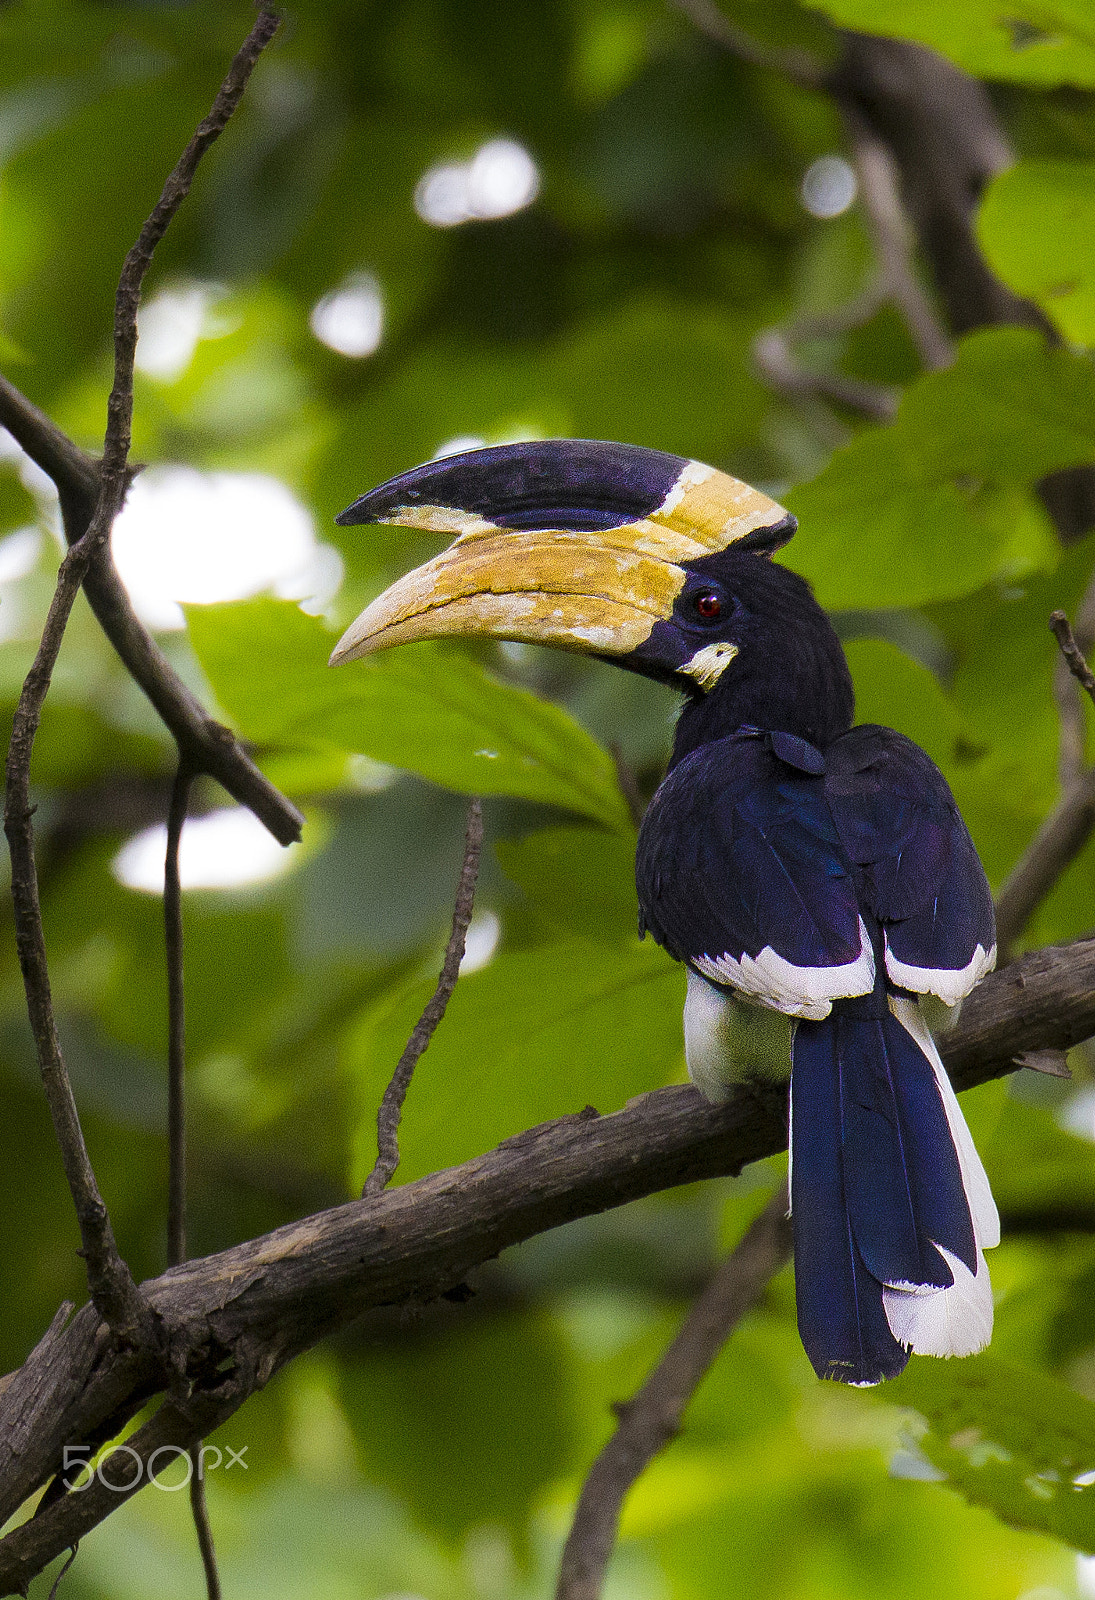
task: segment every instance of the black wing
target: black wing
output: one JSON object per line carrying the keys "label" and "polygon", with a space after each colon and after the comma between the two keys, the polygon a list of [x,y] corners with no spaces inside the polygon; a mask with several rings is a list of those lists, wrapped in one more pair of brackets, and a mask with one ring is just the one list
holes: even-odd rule
{"label": "black wing", "polygon": [[644,925],[669,951],[716,984],[731,987],[774,1009],[816,1020],[828,1014],[833,998],[869,993],[874,985],[874,954],[859,912],[851,868],[826,803],[822,756],[803,740],[741,729],[736,734],[700,747],[675,766],[661,786],[644,818],[637,856],[637,884]]}
{"label": "black wing", "polygon": [[909,739],[889,729],[868,725],[851,730],[826,750],[825,795],[845,854],[856,870],[862,905],[883,924],[888,977],[897,986],[915,992],[932,992],[951,1005],[965,996],[995,961],[995,924],[990,890],[974,846],[945,779],[927,755]]}

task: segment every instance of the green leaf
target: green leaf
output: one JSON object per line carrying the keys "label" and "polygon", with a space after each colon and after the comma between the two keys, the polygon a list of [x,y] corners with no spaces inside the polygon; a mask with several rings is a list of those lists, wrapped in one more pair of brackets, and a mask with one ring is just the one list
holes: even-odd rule
{"label": "green leaf", "polygon": [[942,767],[953,757],[954,747],[962,731],[960,714],[931,671],[889,642],[880,640],[853,640],[844,647],[856,687],[856,723],[877,723],[894,728],[916,742]]}
{"label": "green leaf", "polygon": [[291,603],[265,598],[217,606],[188,608],[188,624],[194,649],[219,701],[244,736],[256,742],[299,749],[336,747],[419,773],[437,783],[467,793],[506,794],[563,807],[613,827],[630,826],[610,756],[564,712],[525,691],[502,684],[460,652],[425,644],[333,670],[326,665],[334,641],[320,622]]}
{"label": "green leaf", "polygon": [[923,376],[907,390],[893,425],[863,433],[834,455],[819,477],[786,497],[802,526],[788,553],[789,563],[812,580],[820,602],[834,608],[905,606],[964,595],[989,582],[1054,565],[1056,553],[1048,519],[1027,487],[1058,468],[1095,462],[1095,367],[1084,358],[1050,346],[1031,330],[997,329],[972,334],[962,342],[954,367]]}
{"label": "green leaf", "polygon": [[[416,1070],[402,1123],[400,1182],[476,1156],[527,1126],[594,1105],[604,1113],[619,1108],[627,1099],[677,1077],[682,1063],[683,970],[651,942],[623,948],[576,938],[527,950],[504,952],[483,969],[460,979],[438,1032]],[[356,1076],[360,1106],[358,1184],[371,1167],[375,1154],[375,1109],[413,1026],[436,984],[432,977],[366,1013],[347,1038],[346,1061]]]}
{"label": "green leaf", "polygon": [[1037,302],[1071,342],[1095,344],[1095,162],[1048,160],[1027,160],[998,176],[986,191],[977,220],[978,238],[995,272],[1017,293]]}
{"label": "green leaf", "polygon": [[1088,0],[1010,0],[1006,7],[992,0],[888,0],[821,0],[820,9],[841,26],[913,40],[941,52],[969,72],[982,77],[1010,79],[1047,87],[1058,84],[1095,85],[1095,20]]}
{"label": "green leaf", "polygon": [[1095,1471],[1095,1405],[1054,1378],[983,1354],[949,1362],[914,1357],[903,1375],[885,1387],[883,1399],[915,1408],[927,1420],[928,1430],[918,1442],[925,1455],[970,1502],[988,1508],[1009,1525],[1043,1531],[1087,1552],[1095,1552],[1095,1483],[1077,1482]]}
{"label": "green leaf", "polygon": [[568,1354],[558,1330],[544,1313],[503,1310],[489,1316],[434,1328],[426,1337],[402,1336],[388,1349],[363,1349],[343,1368],[341,1396],[358,1440],[369,1479],[393,1490],[412,1509],[419,1525],[457,1536],[483,1522],[509,1524],[520,1537],[534,1499],[568,1463],[569,1407],[561,1403],[570,1391]]}
{"label": "green leaf", "polygon": [[517,841],[498,841],[494,850],[506,875],[519,886],[547,923],[567,933],[604,941],[633,942],[639,917],[634,868],[635,835],[610,835],[590,829],[559,828],[542,830]]}
{"label": "green leaf", "polygon": [[1047,1109],[1006,1097],[1002,1099],[1000,1114],[989,1137],[982,1140],[981,1148],[998,1203],[1003,1212],[1045,1209],[1066,1214],[1072,1209],[1084,1209],[1095,1191],[1095,1147],[1089,1140],[1063,1129]]}

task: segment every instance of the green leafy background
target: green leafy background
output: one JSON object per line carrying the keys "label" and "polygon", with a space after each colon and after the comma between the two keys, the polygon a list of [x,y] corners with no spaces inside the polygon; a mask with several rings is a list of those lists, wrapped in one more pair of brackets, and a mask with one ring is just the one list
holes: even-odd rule
{"label": "green leafy background", "polygon": [[[811,579],[847,642],[862,716],[916,737],[946,772],[998,886],[1058,796],[1052,608],[1075,609],[1095,566],[1095,539],[1061,550],[1034,489],[1048,471],[1095,461],[1095,24],[1089,3],[725,0],[727,15],[766,44],[834,57],[837,27],[865,28],[928,44],[987,80],[1020,158],[984,194],[978,235],[996,273],[1039,306],[1060,337],[1007,328],[968,335],[949,369],[924,374],[894,313],[808,348],[811,362],[902,391],[891,426],[772,396],[751,367],[750,341],[773,323],[843,304],[870,280],[871,250],[859,208],[820,221],[800,205],[802,173],[843,139],[830,102],[717,52],[661,0],[299,0],[156,261],[148,292],[213,285],[214,309],[188,363],[172,378],[138,374],[134,448],[141,460],[273,474],[294,492],[344,562],[344,582],[321,618],[271,595],[187,609],[188,632],[163,636],[170,658],[308,814],[306,842],[276,883],[186,896],[195,1251],[213,1250],[353,1194],[371,1163],[375,1105],[437,971],[460,860],[466,795],[484,794],[488,839],[478,909],[500,932],[492,960],[464,977],[407,1100],[400,1182],[473,1155],[537,1121],[682,1080],[680,969],[636,934],[632,828],[611,745],[649,792],[671,740],[673,696],[605,666],[519,647],[423,646],[332,672],[324,665],[338,632],[390,579],[437,548],[406,529],[336,529],[332,518],[359,493],[459,436],[494,441],[559,433],[623,439],[707,459],[785,498],[803,524],[785,559]],[[998,1334],[985,1357],[947,1364],[914,1359],[905,1378],[870,1396],[816,1384],[797,1340],[790,1276],[777,1278],[697,1394],[684,1431],[628,1498],[608,1600],[747,1599],[1076,1600],[1095,1591],[1095,1486],[1095,1244],[1085,1231],[1025,1232],[1020,1222],[1039,1206],[1090,1215],[1095,1188],[1091,1066],[1077,1050],[1073,1084],[1012,1080],[965,1096],[1008,1226],[993,1262]],[[471,1302],[374,1316],[282,1374],[222,1431],[248,1466],[212,1471],[209,1490],[227,1596],[534,1600],[547,1595],[577,1487],[625,1398],[654,1363],[719,1251],[733,1244],[779,1177],[774,1162],[728,1182],[666,1195],[534,1240],[477,1274]],[[251,19],[246,4],[10,1],[0,8],[0,366],[89,449],[102,438],[118,265]],[[139,1274],[161,1271],[164,1253],[164,985],[158,900],[120,886],[111,864],[128,836],[164,817],[172,749],[80,602],[34,756],[44,905],[62,1031],[97,1168],[124,1248]],[[84,1294],[76,1233],[33,1064],[11,939],[1,944],[0,1372],[16,1366],[64,1297]],[[85,1540],[63,1593],[99,1599],[201,1592],[184,1494],[148,1491]],[[525,144],[542,174],[536,204],[507,218],[436,229],[416,216],[412,196],[426,170],[505,135]],[[43,619],[58,555],[48,503],[0,456],[0,537],[46,528],[33,570],[9,580],[0,541],[0,696],[9,717]],[[354,272],[374,275],[386,312],[380,348],[359,361],[325,348],[308,329],[312,306]],[[1025,935],[1032,945],[1092,930],[1095,851],[1076,860]]]}

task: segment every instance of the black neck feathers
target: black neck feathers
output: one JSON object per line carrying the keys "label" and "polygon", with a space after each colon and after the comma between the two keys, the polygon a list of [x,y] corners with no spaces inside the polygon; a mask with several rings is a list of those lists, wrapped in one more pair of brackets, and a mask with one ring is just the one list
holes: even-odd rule
{"label": "black neck feathers", "polygon": [[844,652],[828,617],[814,599],[808,584],[789,570],[766,559],[742,554],[720,563],[719,579],[732,589],[739,606],[728,635],[739,651],[706,694],[690,687],[678,721],[671,765],[699,746],[730,734],[743,724],[797,735],[822,750],[851,727],[854,711],[854,691]]}

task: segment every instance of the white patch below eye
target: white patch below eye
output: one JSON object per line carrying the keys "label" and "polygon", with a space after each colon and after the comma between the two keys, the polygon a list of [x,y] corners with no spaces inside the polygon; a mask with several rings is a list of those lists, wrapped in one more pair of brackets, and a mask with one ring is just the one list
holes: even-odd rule
{"label": "white patch below eye", "polygon": [[697,651],[689,661],[678,670],[693,678],[705,693],[713,688],[728,665],[739,653],[739,646],[728,641],[721,641],[704,647]]}

